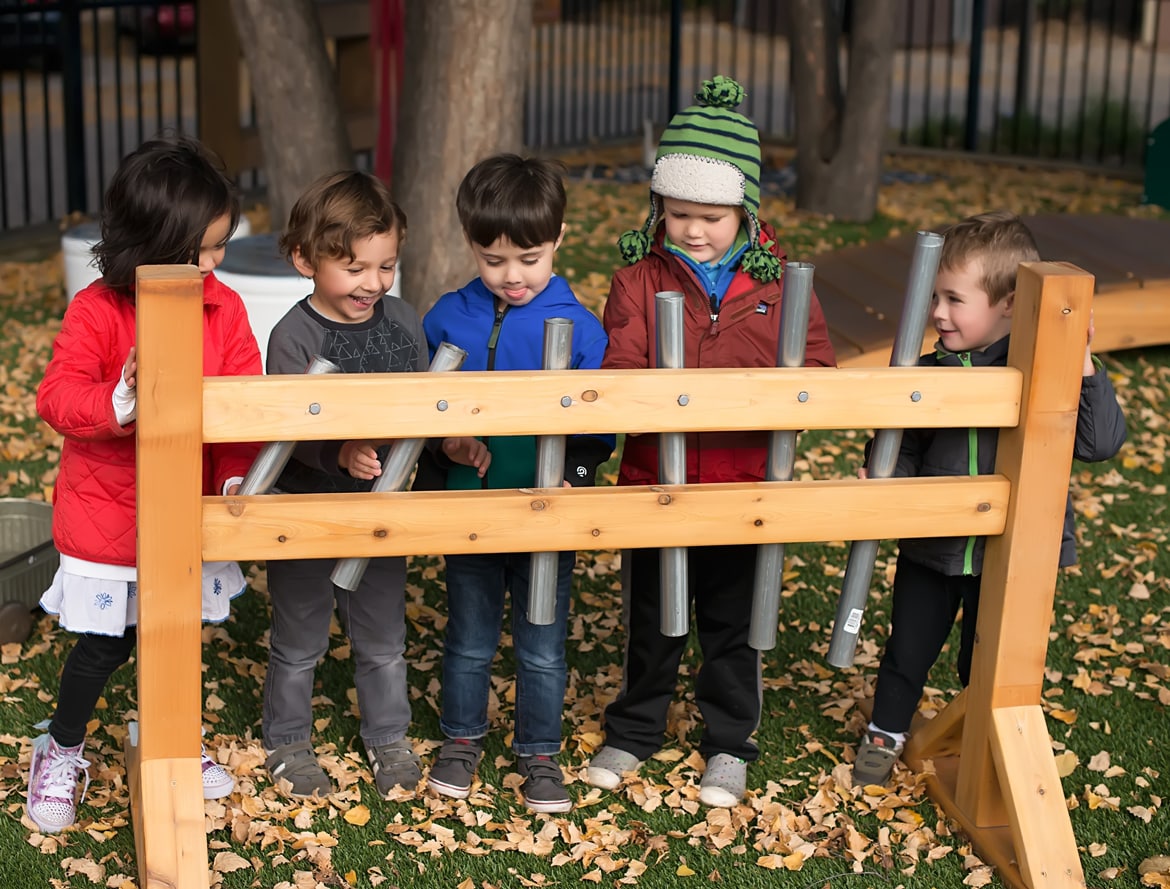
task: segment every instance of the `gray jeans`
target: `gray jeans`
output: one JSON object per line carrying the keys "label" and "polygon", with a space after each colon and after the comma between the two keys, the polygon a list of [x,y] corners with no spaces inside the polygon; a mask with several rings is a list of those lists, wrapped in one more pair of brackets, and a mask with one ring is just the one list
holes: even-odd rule
{"label": "gray jeans", "polygon": [[351,592],[333,586],[330,578],[335,559],[272,560],[267,563],[268,583],[272,606],[269,661],[265,681],[262,731],[266,748],[270,750],[285,744],[311,740],[312,700],[315,667],[328,649],[330,623],[335,599],[343,626],[351,643],[354,661],[354,678],[361,717],[360,735],[367,747],[380,746],[405,737],[411,720],[405,659],[404,558],[371,558],[358,590]]}

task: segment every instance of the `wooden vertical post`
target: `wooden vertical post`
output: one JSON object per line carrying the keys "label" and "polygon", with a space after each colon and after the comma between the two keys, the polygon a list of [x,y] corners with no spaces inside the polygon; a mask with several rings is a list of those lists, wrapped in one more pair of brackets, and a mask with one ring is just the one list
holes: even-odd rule
{"label": "wooden vertical post", "polygon": [[137,272],[138,387],[137,398],[138,643],[137,662],[139,726],[136,747],[128,737],[127,758],[140,885],[145,889],[203,889],[209,882],[200,757],[201,693],[201,550],[203,325],[202,278],[193,266],[143,266]]}
{"label": "wooden vertical post", "polygon": [[[1000,431],[996,470],[1012,483],[1004,534],[987,539],[970,685],[935,721],[942,720],[937,730],[916,733],[907,746],[906,762],[920,769],[930,760],[937,767],[929,785],[932,795],[970,836],[981,857],[995,865],[1008,885],[1030,887],[1084,887],[1084,878],[1041,706],[1041,693],[1067,496],[1087,330],[1094,278],[1076,267],[1061,263],[1023,263],[1018,275],[1008,364],[1021,370],[1024,378],[1019,425]],[[954,728],[960,723],[963,732],[956,771],[939,761],[953,751]]]}

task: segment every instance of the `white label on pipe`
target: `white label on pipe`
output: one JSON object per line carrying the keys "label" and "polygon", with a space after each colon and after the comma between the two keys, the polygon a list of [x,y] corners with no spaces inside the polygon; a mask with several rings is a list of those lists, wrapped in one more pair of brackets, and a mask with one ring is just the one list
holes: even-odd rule
{"label": "white label on pipe", "polygon": [[863,613],[863,609],[852,609],[848,615],[843,627],[847,633],[854,635],[858,634],[860,629]]}

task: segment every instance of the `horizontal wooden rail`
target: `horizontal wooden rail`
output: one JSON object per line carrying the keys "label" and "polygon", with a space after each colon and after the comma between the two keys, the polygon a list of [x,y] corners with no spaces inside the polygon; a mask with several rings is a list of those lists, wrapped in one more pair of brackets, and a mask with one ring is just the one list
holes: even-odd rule
{"label": "horizontal wooden rail", "polygon": [[492,490],[203,498],[203,556],[205,560],[354,557],[449,553],[522,552],[538,543],[543,550],[583,550],[616,547],[685,546],[938,536],[1002,534],[1011,484],[1001,475],[973,477],[736,483],[681,487],[671,486]]}
{"label": "horizontal wooden rail", "polygon": [[632,431],[653,432],[804,429],[1006,427],[1018,423],[1022,375],[1014,368],[786,368],[728,369],[653,371],[642,370],[509,372],[505,371],[434,374],[289,375],[260,378],[205,378],[203,390],[203,438],[207,442],[268,440],[276,428],[286,440],[384,438],[395,430],[414,436],[567,434]]}

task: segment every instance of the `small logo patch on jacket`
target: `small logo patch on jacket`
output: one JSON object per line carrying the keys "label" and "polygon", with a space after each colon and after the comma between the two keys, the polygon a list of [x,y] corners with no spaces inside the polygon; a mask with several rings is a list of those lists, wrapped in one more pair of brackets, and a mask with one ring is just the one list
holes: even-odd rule
{"label": "small logo patch on jacket", "polygon": [[769,308],[766,302],[761,301],[756,305],[755,311],[757,314],[766,315]]}

